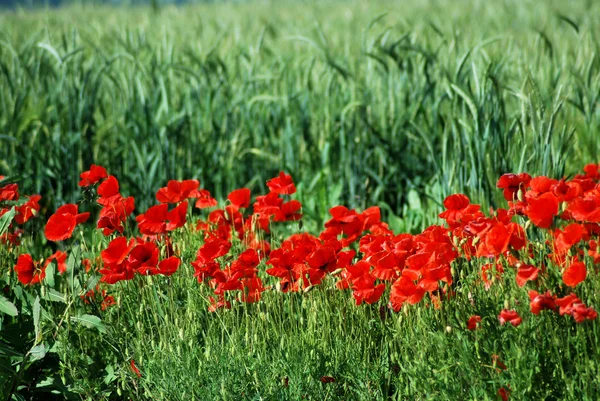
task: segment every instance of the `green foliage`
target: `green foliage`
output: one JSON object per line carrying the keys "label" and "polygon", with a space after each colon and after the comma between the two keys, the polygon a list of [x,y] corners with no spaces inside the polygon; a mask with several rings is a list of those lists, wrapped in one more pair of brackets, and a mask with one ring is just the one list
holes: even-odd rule
{"label": "green foliage", "polygon": [[0,157],[4,174],[21,177],[25,190],[47,194],[50,209],[77,198],[78,173],[94,162],[105,166],[121,179],[124,193],[136,194],[141,210],[148,206],[154,192],[169,179],[197,178],[221,199],[229,188],[247,185],[255,189],[281,169],[291,173],[297,180],[324,188],[340,183],[340,200],[349,206],[383,205],[396,214],[402,211],[411,188],[439,202],[447,192],[469,190],[475,199],[491,206],[498,200],[494,181],[501,173],[525,171],[556,176],[573,173],[585,161],[598,160],[597,107],[600,79],[597,45],[598,8],[596,2],[570,4],[554,1],[533,8],[511,0],[494,2],[471,0],[459,7],[452,1],[393,3],[372,1],[206,5],[162,8],[159,15],[150,8],[125,9],[73,7],[47,12],[0,14]]}

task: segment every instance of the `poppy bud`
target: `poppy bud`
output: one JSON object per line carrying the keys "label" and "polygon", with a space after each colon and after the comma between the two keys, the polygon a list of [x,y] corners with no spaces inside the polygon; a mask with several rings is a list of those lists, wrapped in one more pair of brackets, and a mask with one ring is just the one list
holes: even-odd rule
{"label": "poppy bud", "polygon": [[519,190],[517,192],[517,198],[519,201],[524,202],[524,194],[522,189],[520,187]]}
{"label": "poppy bud", "polygon": [[459,238],[457,237],[452,237],[452,242],[454,245],[454,246],[458,248],[460,243]]}
{"label": "poppy bud", "polygon": [[304,289],[303,292],[306,293],[310,292],[314,287],[313,285],[310,285]]}
{"label": "poppy bud", "polygon": [[448,326],[446,327],[446,331],[449,335],[452,331],[452,327],[451,326]]}
{"label": "poppy bud", "polygon": [[338,275],[344,270],[340,268],[337,269],[330,274],[332,275]]}
{"label": "poppy bud", "polygon": [[509,309],[509,303],[507,299],[505,299],[504,304],[504,309]]}

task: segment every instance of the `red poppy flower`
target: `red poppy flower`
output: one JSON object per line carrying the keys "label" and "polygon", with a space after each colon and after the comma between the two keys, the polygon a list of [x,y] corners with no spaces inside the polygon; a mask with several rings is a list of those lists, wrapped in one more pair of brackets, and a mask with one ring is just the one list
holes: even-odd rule
{"label": "red poppy flower", "polygon": [[14,183],[13,184],[9,184],[0,188],[0,202],[5,201],[17,201],[19,198],[18,188],[18,184]]}
{"label": "red poppy flower", "polygon": [[135,242],[133,239],[129,240],[125,237],[118,237],[111,241],[106,249],[101,252],[101,256],[104,264],[120,264],[126,259],[130,252],[135,246]]}
{"label": "red poppy flower", "polygon": [[137,367],[134,360],[132,358],[130,361],[130,366],[132,370],[136,375],[139,379],[140,378],[142,377],[141,373]]}
{"label": "red poppy flower", "polygon": [[25,223],[35,216],[39,212],[40,208],[39,202],[41,199],[41,195],[30,195],[25,203],[20,206],[16,206],[16,211],[15,222],[21,225]]}
{"label": "red poppy flower", "polygon": [[502,400],[503,401],[507,401],[509,400],[510,392],[507,388],[503,387],[501,387],[498,391],[497,393],[498,395]]}
{"label": "red poppy flower", "polygon": [[48,240],[56,242],[58,241],[62,241],[71,237],[76,225],[85,222],[89,217],[89,212],[78,214],[78,205],[74,204],[68,204],[60,207],[49,219],[45,228],[45,235]]}
{"label": "red poppy flower", "polygon": [[121,196],[119,192],[119,184],[117,178],[111,175],[98,186],[97,192],[101,199],[98,199],[98,203],[102,205],[106,205],[112,203]]}
{"label": "red poppy flower", "polygon": [[195,207],[201,209],[217,206],[217,201],[213,198],[208,190],[202,189],[198,191],[197,201],[196,199]]}
{"label": "red poppy flower", "polygon": [[591,179],[595,181],[600,181],[600,164],[591,163],[584,166],[583,170],[585,173],[586,177]]}
{"label": "red poppy flower", "polygon": [[296,200],[291,200],[291,201],[283,203],[280,210],[275,214],[274,221],[279,222],[296,221],[302,218],[302,214],[298,212],[302,208],[302,204]]}
{"label": "red poppy flower", "polygon": [[198,190],[199,185],[199,181],[194,179],[195,180],[188,180],[178,181],[172,180],[168,182],[167,187],[162,188],[157,191],[156,196],[157,201],[161,203],[178,203],[191,197],[195,198],[201,195]]}
{"label": "red poppy flower", "polygon": [[563,281],[567,286],[574,287],[585,280],[587,274],[587,270],[585,264],[579,261],[574,261],[571,265],[567,267],[563,273],[562,277]]}
{"label": "red poppy flower", "polygon": [[352,280],[353,297],[355,297],[356,305],[360,305],[364,302],[368,304],[377,303],[385,290],[385,284],[382,283],[375,285],[376,279],[372,274],[365,274]]}
{"label": "red poppy flower", "polygon": [[522,319],[515,310],[511,310],[503,309],[500,314],[499,317],[500,324],[503,325],[508,322],[509,323],[516,327],[520,325],[522,321]]}
{"label": "red poppy flower", "polygon": [[586,234],[585,228],[580,224],[573,223],[566,226],[563,231],[558,230],[555,234],[555,240],[554,245],[557,251],[561,253],[564,253],[571,249],[571,247],[578,243],[583,239]]}
{"label": "red poppy flower", "polygon": [[516,282],[519,287],[523,287],[528,281],[532,281],[537,279],[539,273],[539,269],[534,266],[530,265],[523,265],[518,268],[516,278]]}
{"label": "red poppy flower", "polygon": [[14,268],[17,275],[19,281],[24,285],[29,285],[38,283],[42,281],[45,277],[45,266],[41,267],[40,268],[39,263],[33,261],[31,255],[27,254],[20,255]]}
{"label": "red poppy flower", "polygon": [[455,194],[447,197],[444,202],[445,211],[439,214],[439,217],[445,220],[451,228],[463,225],[481,216],[479,205],[471,205],[468,197],[462,194]]}
{"label": "red poppy flower", "polygon": [[291,175],[288,175],[283,172],[279,172],[279,176],[267,181],[267,185],[270,191],[277,194],[282,195],[290,195],[296,193],[296,188],[292,179]]}
{"label": "red poppy flower", "polygon": [[159,250],[156,244],[152,242],[147,242],[135,246],[130,252],[128,258],[128,268],[134,270],[143,275],[154,274],[152,272],[156,269],[158,262]]}
{"label": "red poppy flower", "polygon": [[216,239],[211,241],[207,242],[199,248],[196,258],[202,263],[207,263],[211,262],[220,257],[226,255],[229,251],[231,247],[231,242],[224,240]]}
{"label": "red poppy flower", "polygon": [[398,280],[395,281],[391,288],[390,297],[390,302],[394,311],[398,312],[401,308],[405,301],[411,304],[417,304],[422,298],[426,291],[422,288],[416,286],[412,280],[402,275]]}
{"label": "red poppy flower", "polygon": [[212,313],[216,312],[219,309],[231,309],[231,304],[230,302],[225,300],[224,294],[222,294],[218,296],[218,300],[212,297],[209,297],[209,299],[210,303],[208,307],[208,311]]}
{"label": "red poppy flower", "polygon": [[181,264],[181,260],[174,256],[168,258],[161,261],[158,265],[156,272],[165,276],[169,276],[176,272]]}
{"label": "red poppy flower", "polygon": [[534,225],[541,228],[549,228],[552,224],[554,218],[558,213],[559,205],[558,200],[550,191],[536,198],[532,197],[527,197],[527,205],[525,212]]}
{"label": "red poppy flower", "polygon": [[589,192],[582,198],[577,198],[570,202],[565,212],[573,219],[581,222],[600,223],[600,194]]}
{"label": "red poppy flower", "polygon": [[573,303],[571,314],[577,323],[581,323],[586,320],[595,320],[599,314],[591,307],[587,307],[582,303]]}
{"label": "red poppy flower", "polygon": [[481,321],[482,320],[480,316],[476,315],[472,315],[468,320],[467,325],[468,330],[473,330],[477,329],[478,325]]}
{"label": "red poppy flower", "polygon": [[126,198],[121,198],[103,207],[100,212],[99,219],[97,223],[97,228],[103,230],[103,234],[106,236],[112,234],[115,230],[122,234],[124,230],[124,226],[123,224],[133,212],[135,208],[135,204],[133,196]]}
{"label": "red poppy flower", "polygon": [[250,204],[251,193],[250,189],[246,188],[240,188],[242,189],[237,189],[233,191],[228,195],[227,199],[237,208],[248,208]]}
{"label": "red poppy flower", "polygon": [[325,384],[331,383],[335,382],[335,378],[330,376],[322,376],[320,379],[321,382]]}
{"label": "red poppy flower", "polygon": [[549,291],[544,294],[539,294],[537,291],[531,290],[528,293],[530,300],[530,304],[531,312],[537,315],[543,310],[552,310],[556,309],[556,301],[555,297],[551,295]]}
{"label": "red poppy flower", "polygon": [[263,285],[262,280],[256,276],[252,278],[246,278],[242,279],[242,284],[243,286],[241,300],[243,302],[250,303],[254,303],[259,301],[261,297],[261,293],[267,289]]}
{"label": "red poppy flower", "polygon": [[102,179],[108,177],[107,172],[104,167],[92,164],[89,170],[84,172],[80,174],[81,181],[79,183],[79,187],[87,187],[95,184]]}
{"label": "red poppy flower", "polygon": [[508,201],[512,201],[517,199],[517,194],[519,190],[524,190],[528,186],[531,179],[530,175],[526,173],[516,174],[509,173],[501,176],[497,183],[497,187],[503,190],[503,194],[504,198]]}

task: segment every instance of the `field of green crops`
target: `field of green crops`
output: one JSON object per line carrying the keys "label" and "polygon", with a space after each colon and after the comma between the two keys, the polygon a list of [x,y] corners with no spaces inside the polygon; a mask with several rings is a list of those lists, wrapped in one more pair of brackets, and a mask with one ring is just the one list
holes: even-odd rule
{"label": "field of green crops", "polygon": [[[69,5],[62,8],[0,10],[0,400],[507,400],[598,400],[600,391],[600,331],[594,308],[600,308],[599,255],[600,213],[600,107],[600,1],[467,0],[385,0],[255,1],[188,5],[121,7]],[[393,268],[383,262],[383,252],[395,256]],[[504,316],[518,311],[519,323]],[[578,299],[563,308],[560,299]],[[77,205],[66,213],[63,205]]]}

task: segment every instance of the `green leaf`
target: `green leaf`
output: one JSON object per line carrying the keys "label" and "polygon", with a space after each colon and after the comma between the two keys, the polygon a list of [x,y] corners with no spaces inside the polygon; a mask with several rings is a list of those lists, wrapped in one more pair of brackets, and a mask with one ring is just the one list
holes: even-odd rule
{"label": "green leaf", "polygon": [[96,328],[99,332],[104,333],[106,332],[106,327],[98,316],[85,314],[75,317],[71,317],[71,321],[79,323],[86,327],[91,328]]}
{"label": "green leaf", "polygon": [[16,316],[18,315],[18,311],[15,305],[7,299],[4,296],[0,295],[0,312],[2,312],[11,316]]}
{"label": "green leaf", "polygon": [[6,233],[16,214],[16,210],[13,206],[10,210],[0,217],[0,235],[2,235]]}
{"label": "green leaf", "polygon": [[34,303],[32,308],[34,327],[36,339],[36,343],[38,338],[41,335],[39,322],[41,309],[40,300],[39,296],[37,296]]}
{"label": "green leaf", "polygon": [[63,294],[53,289],[49,289],[46,293],[47,294],[43,295],[42,299],[54,302],[66,303],[66,296]]}
{"label": "green leaf", "polygon": [[53,288],[55,287],[55,263],[50,263],[50,264],[46,269],[46,275],[44,280],[48,287]]}
{"label": "green leaf", "polygon": [[32,347],[30,351],[29,352],[31,360],[32,361],[34,361],[42,359],[45,357],[46,353],[45,345],[43,344],[39,344],[33,347]]}

